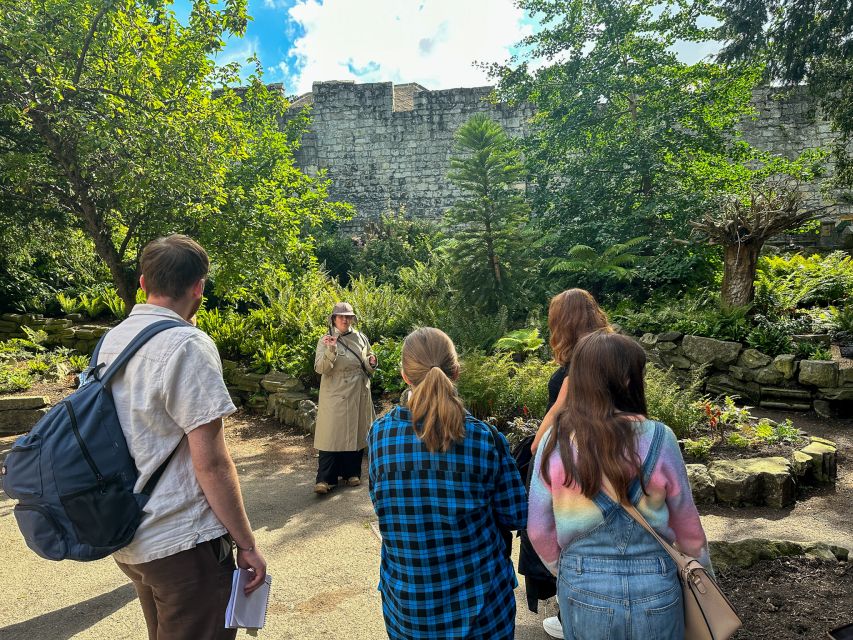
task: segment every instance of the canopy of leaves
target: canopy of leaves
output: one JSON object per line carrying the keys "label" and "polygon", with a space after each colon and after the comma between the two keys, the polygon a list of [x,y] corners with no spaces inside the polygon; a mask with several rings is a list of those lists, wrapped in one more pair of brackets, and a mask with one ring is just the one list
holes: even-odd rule
{"label": "canopy of leaves", "polygon": [[[615,0],[580,2],[568,0],[521,0],[518,6],[539,17],[545,28],[522,41],[523,57],[506,65],[493,65],[490,72],[499,80],[498,99],[532,103],[536,110],[532,132],[523,146],[536,186],[533,210],[553,241],[548,251],[559,258],[573,245],[614,246],[642,233],[650,238],[644,250],[662,257],[648,262],[643,268],[647,276],[659,280],[688,278],[702,258],[702,248],[672,242],[689,236],[689,222],[707,200],[707,194],[695,184],[707,185],[715,178],[708,168],[743,161],[753,154],[735,130],[740,119],[751,113],[751,90],[760,77],[760,69],[753,66],[725,67],[705,62],[689,65],[679,61],[672,47],[677,40],[703,41],[709,34],[695,26],[699,10],[692,3]],[[698,172],[693,160],[714,158]]]}
{"label": "canopy of leaves", "polygon": [[222,287],[243,281],[265,263],[306,259],[305,230],[313,224],[345,213],[345,207],[326,203],[326,183],[305,177],[296,167],[291,154],[306,117],[292,119],[282,132],[279,125],[288,105],[280,92],[270,91],[255,74],[245,91],[224,88],[238,81],[235,66],[216,67],[211,55],[224,47],[224,37],[243,35],[247,19],[246,0],[194,1],[187,25],[181,24],[162,0],[22,0],[0,5],[0,210],[26,207],[43,220],[64,215],[93,240],[98,256],[105,262],[122,299],[133,305],[139,249],[150,239],[171,232],[186,232],[206,244],[219,268],[217,282]]}
{"label": "canopy of leaves", "polygon": [[806,82],[840,135],[834,149],[837,172],[836,179],[841,186],[853,187],[853,159],[848,148],[853,136],[853,8],[848,0],[714,0],[715,13],[722,22],[716,36],[726,44],[718,57],[722,62],[765,60],[768,77],[791,87]]}

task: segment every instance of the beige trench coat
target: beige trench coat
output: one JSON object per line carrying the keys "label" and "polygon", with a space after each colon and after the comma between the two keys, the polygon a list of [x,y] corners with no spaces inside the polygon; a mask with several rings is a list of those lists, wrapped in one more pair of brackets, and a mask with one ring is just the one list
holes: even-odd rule
{"label": "beige trench coat", "polygon": [[315,369],[322,376],[320,387],[314,444],[315,448],[322,451],[357,451],[366,447],[366,436],[375,416],[371,395],[370,379],[364,372],[357,357],[340,343],[343,339],[351,349],[360,355],[366,369],[372,373],[373,369],[367,361],[373,353],[366,337],[356,330],[339,337],[339,343],[331,350],[320,339],[316,348]]}

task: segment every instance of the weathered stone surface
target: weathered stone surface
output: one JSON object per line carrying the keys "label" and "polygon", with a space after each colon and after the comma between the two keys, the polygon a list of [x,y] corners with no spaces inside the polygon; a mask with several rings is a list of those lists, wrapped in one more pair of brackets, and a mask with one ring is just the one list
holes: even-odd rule
{"label": "weathered stone surface", "polygon": [[673,342],[665,342],[657,341],[656,347],[659,351],[664,352],[670,352],[676,350],[679,346]]}
{"label": "weathered stone surface", "polygon": [[760,407],[768,409],[775,409],[787,411],[807,411],[813,408],[811,404],[792,402],[787,402],[776,400],[762,400],[759,405]]}
{"label": "weathered stone surface", "polygon": [[838,387],[836,388],[822,388],[818,390],[818,397],[832,401],[853,401],[853,387]]}
{"label": "weathered stone surface", "polygon": [[812,464],[812,458],[807,454],[805,454],[800,451],[794,451],[791,458],[792,474],[799,479],[805,479],[810,472]]}
{"label": "weathered stone surface", "polygon": [[760,369],[755,372],[755,381],[760,384],[771,385],[775,385],[781,383],[785,376],[774,367],[769,366]]}
{"label": "weathered stone surface", "polygon": [[48,405],[49,399],[45,396],[12,396],[8,397],[0,397],[0,411],[29,409],[37,409]]}
{"label": "weathered stone surface", "polygon": [[796,334],[791,336],[795,343],[817,344],[829,346],[831,342],[831,337],[827,334]]}
{"label": "weathered stone surface", "polygon": [[733,364],[737,359],[742,347],[740,343],[719,340],[697,336],[686,335],[681,344],[684,355],[694,361],[703,364]]}
{"label": "weathered stone surface", "polygon": [[744,382],[749,382],[754,381],[755,375],[751,369],[739,366],[733,365],[729,369],[729,375],[736,380]]}
{"label": "weathered stone surface", "polygon": [[753,348],[746,348],[741,354],[738,360],[738,366],[745,367],[751,369],[755,369],[768,366],[772,362],[772,358]]}
{"label": "weathered stone surface", "polygon": [[29,431],[36,423],[49,409],[47,407],[38,409],[17,409],[0,411],[0,435],[15,435]]}
{"label": "weathered stone surface", "polygon": [[244,406],[250,410],[259,412],[266,411],[268,401],[266,397],[259,394],[257,394],[252,396],[246,401]]}
{"label": "weathered stone surface", "polygon": [[824,543],[816,543],[808,546],[804,551],[804,555],[824,561],[837,561],[836,555],[828,545]]}
{"label": "weathered stone surface", "polygon": [[692,363],[684,356],[674,353],[665,353],[661,355],[661,361],[665,366],[676,367],[674,368],[684,370],[689,369]]}
{"label": "weathered stone surface", "polygon": [[733,542],[721,541],[713,541],[709,543],[709,550],[714,568],[718,571],[724,571],[732,567],[748,568],[762,560],[770,560],[787,556],[798,556],[804,554],[804,546],[800,543],[787,541],[760,539],[755,538]]}
{"label": "weathered stone surface", "polygon": [[853,367],[847,367],[849,368],[839,369],[839,384],[844,385],[853,385]]}
{"label": "weathered stone surface", "polygon": [[706,466],[702,464],[686,464],[688,478],[694,499],[697,504],[704,504],[713,503],[715,498],[714,484]]}
{"label": "weathered stone surface", "polygon": [[772,366],[783,375],[784,379],[789,380],[794,379],[797,369],[797,365],[794,354],[782,354],[773,359]]}
{"label": "weathered stone surface", "polygon": [[237,389],[251,393],[254,393],[260,391],[260,383],[264,376],[263,374],[239,372],[232,376],[231,382]]}
{"label": "weathered stone surface", "polygon": [[653,349],[657,343],[657,339],[655,335],[651,333],[643,334],[639,340],[640,345],[649,350]]}
{"label": "weathered stone surface", "polygon": [[828,441],[820,441],[814,440],[800,450],[799,453],[809,456],[810,460],[810,472],[806,475],[818,482],[827,483],[834,482],[837,477],[837,447],[833,444],[827,444]]}
{"label": "weathered stone surface", "polygon": [[709,475],[714,483],[717,502],[738,505],[766,505],[775,508],[781,508],[794,502],[794,486],[791,471],[791,462],[781,457],[768,457],[737,460],[714,461],[708,467]]}
{"label": "weathered stone surface", "polygon": [[680,339],[683,335],[683,333],[675,331],[671,331],[657,334],[657,342],[674,342]]}
{"label": "weathered stone surface", "polygon": [[304,385],[296,378],[287,374],[279,372],[272,372],[264,377],[261,382],[261,386],[266,390],[273,393],[285,391],[304,391]]}
{"label": "weathered stone surface", "polygon": [[837,386],[838,371],[838,366],[836,362],[832,361],[804,360],[800,362],[798,379],[801,384],[819,387],[833,387]]}
{"label": "weathered stone surface", "polygon": [[762,388],[762,398],[768,398],[781,399],[793,401],[810,402],[812,395],[810,390],[799,388],[777,387],[766,386]]}
{"label": "weathered stone surface", "polygon": [[829,401],[821,399],[815,399],[812,404],[812,407],[817,415],[824,418],[833,418],[837,417],[838,412],[833,403]]}
{"label": "weathered stone surface", "polygon": [[746,398],[754,402],[758,402],[761,397],[761,389],[758,383],[742,381],[738,381],[729,375],[721,373],[709,376],[706,382],[705,389],[707,393],[715,395],[734,395],[739,397]]}
{"label": "weathered stone surface", "polygon": [[277,405],[286,406],[295,409],[299,409],[301,402],[307,399],[305,392],[295,391],[283,391],[272,394],[268,398],[270,406]]}

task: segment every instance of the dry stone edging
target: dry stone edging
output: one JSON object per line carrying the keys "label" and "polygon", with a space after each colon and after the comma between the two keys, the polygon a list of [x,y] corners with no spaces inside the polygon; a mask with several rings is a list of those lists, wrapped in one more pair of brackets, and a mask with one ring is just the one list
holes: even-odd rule
{"label": "dry stone edging", "polygon": [[236,405],[274,417],[285,425],[296,427],[310,434],[314,433],[316,423],[317,407],[299,379],[282,372],[273,372],[266,374],[251,373],[240,369],[236,362],[223,359],[223,375],[228,389]]}
{"label": "dry stone edging", "polygon": [[733,542],[725,541],[709,541],[709,549],[712,563],[716,571],[725,571],[733,567],[748,568],[763,560],[771,560],[783,557],[807,556],[827,561],[845,562],[849,561],[849,550],[843,547],[820,542],[807,543],[782,540],[755,538],[751,538]]}
{"label": "dry stone edging", "polygon": [[821,438],[811,436],[809,444],[793,452],[791,459],[780,457],[763,457],[713,461],[708,464],[687,464],[687,475],[696,504],[707,504],[716,503],[735,506],[765,506],[780,509],[795,503],[797,487],[808,484],[821,484],[834,483],[837,477],[837,448],[834,442]]}
{"label": "dry stone edging", "polygon": [[772,357],[740,343],[672,332],[658,334],[646,333],[638,341],[648,351],[650,360],[674,371],[677,377],[688,377],[690,372],[702,372],[705,393],[720,395],[735,395],[764,408],[801,411],[814,410],[823,417],[845,417],[853,414],[853,368],[841,368],[837,361],[797,360],[793,353]]}
{"label": "dry stone edging", "polygon": [[48,335],[44,345],[51,346],[60,346],[75,350],[82,354],[89,355],[93,350],[99,339],[109,330],[110,326],[98,325],[86,320],[80,314],[69,314],[63,318],[52,318],[37,314],[2,313],[0,317],[0,342],[14,338],[27,338],[23,327],[43,331]]}
{"label": "dry stone edging", "polygon": [[0,397],[0,436],[16,435],[28,432],[49,409],[49,399],[44,396],[15,396],[11,397]]}

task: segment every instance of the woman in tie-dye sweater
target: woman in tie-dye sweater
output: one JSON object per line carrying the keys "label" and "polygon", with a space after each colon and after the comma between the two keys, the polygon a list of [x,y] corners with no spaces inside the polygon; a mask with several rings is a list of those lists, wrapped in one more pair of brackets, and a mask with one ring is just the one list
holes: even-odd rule
{"label": "woman in tie-dye sweater", "polygon": [[558,578],[558,596],[565,639],[583,638],[590,629],[596,629],[596,638],[650,637],[683,638],[681,595],[676,566],[657,541],[607,495],[624,502],[630,500],[658,533],[710,569],[707,541],[693,500],[678,442],[669,427],[647,419],[643,374],[646,352],[632,340],[621,335],[596,332],[580,340],[573,354],[567,402],[555,425],[538,446],[529,493],[528,536],[541,559]]}

